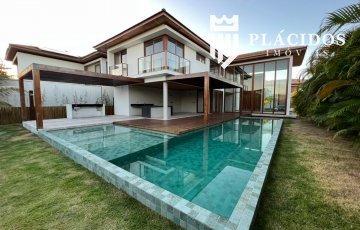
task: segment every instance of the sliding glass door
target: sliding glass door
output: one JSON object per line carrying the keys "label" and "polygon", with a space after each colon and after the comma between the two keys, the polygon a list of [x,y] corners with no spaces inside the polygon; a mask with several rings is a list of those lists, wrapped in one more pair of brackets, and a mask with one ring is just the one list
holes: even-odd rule
{"label": "sliding glass door", "polygon": [[243,70],[243,77],[242,75],[243,84],[242,101],[241,105],[242,113],[261,113],[282,114],[286,114],[286,108],[288,97],[287,88],[289,73],[289,59],[285,59],[281,60],[252,64],[242,66]]}

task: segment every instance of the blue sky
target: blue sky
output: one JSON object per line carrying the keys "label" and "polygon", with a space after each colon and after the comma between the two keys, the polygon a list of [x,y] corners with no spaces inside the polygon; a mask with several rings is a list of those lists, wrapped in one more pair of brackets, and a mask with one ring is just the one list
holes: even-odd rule
{"label": "blue sky", "polygon": [[[251,52],[276,47],[265,47],[260,44],[249,46],[249,33],[256,33],[260,34],[265,33],[270,40],[274,40],[277,34],[282,30],[285,37],[291,33],[316,33],[322,20],[326,14],[344,6],[358,2],[354,0],[335,0],[327,1],[305,0],[300,1],[280,0],[267,1],[261,0],[198,1],[190,0],[175,1],[169,0],[134,0],[128,1],[106,0],[91,0],[83,1],[69,0],[53,1],[43,0],[7,0],[2,3],[2,10],[3,26],[0,38],[0,57],[4,57],[6,49],[9,43],[16,43],[49,48],[61,51],[65,51],[75,55],[84,55],[92,51],[93,46],[114,35],[164,8],[193,31],[205,39],[210,36],[209,21],[210,15],[226,16],[239,15],[239,33],[241,45],[239,51],[241,53]],[[308,47],[307,57],[315,47]],[[300,68],[296,68],[294,78]]]}

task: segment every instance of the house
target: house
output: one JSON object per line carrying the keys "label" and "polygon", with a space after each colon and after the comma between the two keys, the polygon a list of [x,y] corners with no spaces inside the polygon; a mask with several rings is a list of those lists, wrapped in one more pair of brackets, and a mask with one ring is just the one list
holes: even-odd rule
{"label": "house", "polygon": [[10,44],[6,53],[6,60],[12,61],[18,69],[21,107],[25,110],[26,103],[24,98],[23,79],[33,79],[37,120],[37,127],[42,128],[41,81],[48,81],[94,85],[114,86],[114,110],[116,115],[135,116],[148,116],[154,118],[167,120],[176,114],[194,114],[203,113],[205,118],[211,113],[220,112],[235,112],[243,114],[257,114],[288,115],[290,110],[291,80],[292,67],[301,65],[306,51],[306,47],[294,47],[270,51],[264,51],[240,55],[224,70],[215,58],[210,55],[210,45],[166,11],[162,10],[126,30],[94,46],[96,51],[83,57],[77,57],[36,47]]}

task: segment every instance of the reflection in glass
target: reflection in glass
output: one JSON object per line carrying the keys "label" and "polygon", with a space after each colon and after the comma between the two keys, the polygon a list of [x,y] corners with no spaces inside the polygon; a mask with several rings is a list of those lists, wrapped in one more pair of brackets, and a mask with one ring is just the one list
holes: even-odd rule
{"label": "reflection in glass", "polygon": [[234,96],[234,90],[232,89],[226,89],[224,90],[225,94],[225,112],[233,112]]}
{"label": "reflection in glass", "polygon": [[253,89],[254,93],[253,95],[254,105],[253,112],[257,113],[261,113],[262,111],[263,92],[263,87],[264,69],[264,63],[260,63],[255,65],[254,80],[254,85]]}
{"label": "reflection in glass", "polygon": [[244,66],[243,85],[243,112],[251,112],[251,96],[252,88],[253,70],[253,66],[251,65],[246,65]]}
{"label": "reflection in glass", "polygon": [[265,64],[265,79],[264,83],[263,110],[264,113],[271,113],[273,112],[274,94],[275,73],[275,62],[268,62],[266,63]]}
{"label": "reflection in glass", "polygon": [[280,114],[285,114],[286,110],[286,97],[288,68],[288,61],[286,60],[280,60],[282,61],[277,61],[276,72],[275,94],[274,101],[274,112]]}

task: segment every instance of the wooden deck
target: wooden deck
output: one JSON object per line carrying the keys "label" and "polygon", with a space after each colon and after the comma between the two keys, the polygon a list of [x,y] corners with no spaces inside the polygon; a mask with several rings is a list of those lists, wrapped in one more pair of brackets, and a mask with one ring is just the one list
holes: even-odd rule
{"label": "wooden deck", "polygon": [[239,117],[239,113],[218,113],[214,114],[209,114],[207,121],[204,120],[204,116],[189,117],[170,120],[166,120],[142,119],[115,122],[112,124],[117,125],[137,128],[159,132],[161,132],[178,135],[208,126],[209,126]]}

